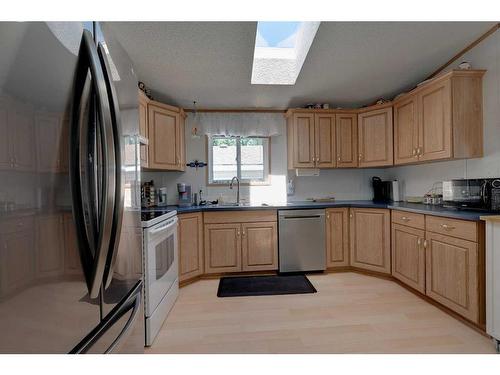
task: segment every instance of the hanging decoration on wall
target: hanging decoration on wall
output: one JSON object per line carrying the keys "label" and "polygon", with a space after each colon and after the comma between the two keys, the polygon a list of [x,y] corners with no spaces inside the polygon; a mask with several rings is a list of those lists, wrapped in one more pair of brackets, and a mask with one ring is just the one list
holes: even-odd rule
{"label": "hanging decoration on wall", "polygon": [[201,161],[195,160],[186,164],[186,166],[193,168],[197,168],[196,169],[205,167],[206,165],[207,167],[207,163]]}
{"label": "hanging decoration on wall", "polygon": [[193,117],[192,124],[191,135],[193,139],[199,139],[200,137],[200,130],[199,117],[197,112],[196,103],[198,102],[194,101],[193,102]]}

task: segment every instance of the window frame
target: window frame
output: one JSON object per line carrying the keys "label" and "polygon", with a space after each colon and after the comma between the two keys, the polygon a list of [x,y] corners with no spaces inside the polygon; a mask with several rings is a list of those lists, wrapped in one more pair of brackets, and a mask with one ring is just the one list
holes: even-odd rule
{"label": "window frame", "polygon": [[[223,181],[213,180],[213,153],[211,140],[214,138],[235,138],[237,141],[236,145],[237,147],[237,176],[240,180],[240,185],[253,186],[263,186],[270,185],[271,163],[271,141],[270,137],[260,136],[251,136],[247,137],[241,136],[208,135],[207,135],[206,138],[207,166],[206,178],[207,186],[229,186],[230,181],[225,182]],[[264,139],[268,146],[264,145],[264,180],[257,180],[241,179],[241,138],[255,138]]]}

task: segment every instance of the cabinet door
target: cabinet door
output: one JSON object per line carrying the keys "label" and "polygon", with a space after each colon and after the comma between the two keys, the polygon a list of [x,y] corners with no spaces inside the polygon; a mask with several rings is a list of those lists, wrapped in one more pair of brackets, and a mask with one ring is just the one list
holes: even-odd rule
{"label": "cabinet door", "polygon": [[417,112],[417,100],[416,96],[411,96],[411,97],[395,104],[394,107],[394,164],[405,164],[414,162],[418,160],[417,150],[418,146],[418,135]]}
{"label": "cabinet door", "polygon": [[179,222],[178,231],[179,229],[179,260],[179,280],[183,281],[199,275],[203,274],[203,228],[202,213],[195,213],[193,214],[184,214],[178,216]]}
{"label": "cabinet door", "polygon": [[390,211],[386,209],[373,209],[353,208],[350,213],[350,230],[351,238],[350,261],[352,266],[359,268],[390,274],[391,270],[390,251]]}
{"label": "cabinet door", "polygon": [[295,168],[315,168],[315,139],[314,118],[314,114],[294,113],[293,116],[293,162]]}
{"label": "cabinet door", "polygon": [[335,114],[316,114],[314,119],[315,127],[315,154],[316,166],[319,168],[334,168],[336,164],[335,149],[336,145],[335,138]]}
{"label": "cabinet door", "polygon": [[0,296],[3,296],[27,285],[34,279],[34,240],[32,232],[32,228],[25,228],[15,232],[2,234],[0,238]]}
{"label": "cabinet door", "polygon": [[423,161],[440,159],[444,159],[452,157],[451,98],[451,82],[448,80],[430,86],[418,94],[419,122],[419,160]]}
{"label": "cabinet door", "polygon": [[442,235],[437,234],[430,232],[426,232],[426,294],[430,297],[475,323],[479,323],[478,270],[478,248],[477,243]]}
{"label": "cabinet door", "polygon": [[393,134],[392,107],[380,109],[358,114],[358,162],[359,167],[364,167],[385,166],[393,164]]}
{"label": "cabinet door", "polygon": [[357,167],[358,163],[357,140],[357,115],[353,114],[336,114],[336,153],[337,159],[336,166],[339,168],[344,168]]}
{"label": "cabinet door", "polygon": [[13,162],[11,158],[11,149],[9,139],[8,112],[7,108],[8,108],[6,101],[0,98],[0,134],[3,134],[0,138],[0,169],[4,170],[11,169]]}
{"label": "cabinet door", "polygon": [[35,170],[35,164],[34,121],[34,114],[30,111],[26,109],[12,110],[12,117],[9,113],[9,126],[13,152],[12,156],[14,161],[14,169],[26,171],[31,171]]}
{"label": "cabinet door", "polygon": [[149,167],[154,169],[173,170],[179,170],[181,161],[180,156],[180,146],[181,139],[180,132],[179,113],[174,112],[159,106],[152,104],[148,104],[148,121],[149,149]]}
{"label": "cabinet door", "polygon": [[392,275],[409,286],[425,294],[425,252],[423,244],[426,235],[424,231],[397,224],[392,224]]}
{"label": "cabinet door", "polygon": [[77,275],[82,274],[82,270],[78,246],[75,227],[71,212],[66,214],[65,213],[63,218],[64,232],[64,274],[75,274]]}
{"label": "cabinet door", "polygon": [[58,115],[43,113],[37,113],[35,117],[36,131],[37,161],[37,170],[40,172],[58,172],[61,167],[61,153],[60,147],[62,124],[61,119]]}
{"label": "cabinet door", "polygon": [[37,232],[36,255],[36,273],[38,277],[55,276],[63,274],[64,270],[64,237],[63,230],[62,215],[54,214],[56,215],[43,216],[37,217]]}
{"label": "cabinet door", "polygon": [[243,271],[274,270],[278,269],[277,222],[259,222],[257,223],[242,223],[242,267]]}
{"label": "cabinet door", "polygon": [[242,270],[241,263],[241,224],[207,224],[204,231],[205,253],[205,273],[233,272]]}
{"label": "cabinet door", "polygon": [[178,151],[180,158],[180,164],[178,170],[183,171],[185,171],[186,165],[186,159],[185,138],[185,115],[183,111],[181,109],[181,113],[179,117],[179,141],[178,145],[179,151]]}
{"label": "cabinet door", "polygon": [[[148,101],[142,92],[139,92],[139,135],[144,138],[148,140],[148,110],[147,105]],[[148,167],[148,145],[144,144],[140,144],[140,161],[142,167]]]}
{"label": "cabinet door", "polygon": [[327,267],[331,268],[334,267],[343,267],[349,265],[349,230],[348,226],[349,222],[348,217],[348,208],[335,208],[326,210],[326,245]]}

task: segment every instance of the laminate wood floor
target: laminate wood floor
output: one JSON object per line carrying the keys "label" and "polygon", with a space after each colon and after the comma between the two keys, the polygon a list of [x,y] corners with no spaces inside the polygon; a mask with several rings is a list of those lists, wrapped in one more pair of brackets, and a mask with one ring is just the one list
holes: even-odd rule
{"label": "laminate wood floor", "polygon": [[248,297],[218,298],[216,294],[219,280],[202,280],[182,288],[177,302],[166,321],[154,344],[146,353],[495,353],[492,341],[392,281],[353,273],[334,273],[308,275],[318,292],[314,294]]}

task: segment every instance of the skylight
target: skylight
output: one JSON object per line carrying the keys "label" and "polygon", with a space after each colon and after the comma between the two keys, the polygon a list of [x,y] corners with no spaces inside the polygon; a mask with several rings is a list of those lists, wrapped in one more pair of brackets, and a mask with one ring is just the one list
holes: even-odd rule
{"label": "skylight", "polygon": [[254,54],[251,83],[256,84],[279,85],[293,85],[296,81],[316,33],[319,26],[320,22],[258,22],[257,29]]}

